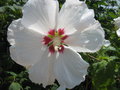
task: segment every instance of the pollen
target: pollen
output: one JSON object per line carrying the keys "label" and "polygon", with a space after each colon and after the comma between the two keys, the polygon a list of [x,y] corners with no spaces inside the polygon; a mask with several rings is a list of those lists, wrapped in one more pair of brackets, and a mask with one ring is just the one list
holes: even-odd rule
{"label": "pollen", "polygon": [[55,53],[56,52],[63,53],[64,51],[64,45],[66,45],[65,41],[68,37],[68,35],[65,35],[64,29],[60,29],[56,30],[52,29],[54,30],[49,30],[48,35],[43,37],[43,44],[47,46],[49,49],[50,53]]}

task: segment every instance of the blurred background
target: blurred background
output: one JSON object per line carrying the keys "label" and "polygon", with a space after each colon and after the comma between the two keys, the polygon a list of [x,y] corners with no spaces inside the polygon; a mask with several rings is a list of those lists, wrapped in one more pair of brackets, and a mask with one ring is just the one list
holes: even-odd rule
{"label": "blurred background", "polygon": [[[83,59],[87,61],[90,65],[90,67],[88,69],[88,75],[86,76],[86,80],[83,82],[78,86],[71,90],[120,90],[120,36],[119,38],[116,34],[117,27],[114,24],[114,23],[113,19],[119,17],[120,15],[120,0],[86,0],[86,3],[90,9],[94,9],[95,13],[95,17],[101,24],[105,31],[106,37],[106,39],[110,41],[111,43],[110,45],[106,47],[104,45],[101,49],[101,50],[93,54],[89,53],[79,53],[82,55]],[[10,57],[9,48],[10,46],[7,40],[7,29],[9,25],[12,21],[22,17],[22,9],[23,5],[28,1],[26,0],[0,0],[0,90],[55,90],[57,89],[59,85],[56,80],[55,85],[48,86],[45,88],[42,87],[42,85],[40,85],[33,83],[29,80],[27,70],[23,67],[15,63]],[[65,1],[66,0],[58,0],[60,4],[60,9],[61,7]]]}

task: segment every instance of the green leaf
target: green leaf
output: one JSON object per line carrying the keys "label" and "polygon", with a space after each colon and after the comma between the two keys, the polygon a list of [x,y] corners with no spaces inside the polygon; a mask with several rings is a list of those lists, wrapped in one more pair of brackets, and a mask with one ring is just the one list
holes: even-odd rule
{"label": "green leaf", "polygon": [[15,82],[14,82],[10,85],[9,90],[19,90],[23,89],[21,85],[19,83]]}
{"label": "green leaf", "polygon": [[92,75],[93,75],[92,78],[92,82],[94,86],[95,89],[98,90],[109,90],[107,88],[112,85],[115,81],[114,79],[115,73],[115,69],[116,65],[115,62],[111,61],[112,62],[108,62],[103,60],[103,61],[93,64]]}
{"label": "green leaf", "polygon": [[13,76],[17,76],[17,74],[16,73],[7,71],[6,73],[7,73]]}
{"label": "green leaf", "polygon": [[54,84],[52,88],[50,89],[53,90],[57,90],[58,86],[57,84]]}

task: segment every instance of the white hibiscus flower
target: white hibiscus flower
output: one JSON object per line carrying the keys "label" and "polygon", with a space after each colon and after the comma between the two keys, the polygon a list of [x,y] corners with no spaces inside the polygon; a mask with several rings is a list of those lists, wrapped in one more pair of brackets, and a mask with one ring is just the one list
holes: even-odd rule
{"label": "white hibiscus flower", "polygon": [[119,38],[120,36],[120,17],[114,19],[115,23],[115,25],[119,28],[116,32]]}
{"label": "white hibiscus flower", "polygon": [[108,40],[104,40],[104,46],[107,47],[111,45],[110,41]]}
{"label": "white hibiscus flower", "polygon": [[76,52],[95,52],[99,50],[103,44],[104,42],[104,32],[101,26],[98,21],[94,19],[94,12],[92,9],[88,9],[87,5],[83,2],[78,0],[66,0],[65,4],[63,6],[59,12],[59,5],[57,0],[29,0],[25,5],[23,9],[23,17],[20,19],[13,21],[11,25],[9,26],[8,31],[8,40],[11,44],[10,51],[12,59],[19,64],[20,64],[26,67],[30,67],[28,69],[29,73],[29,77],[33,82],[41,84],[41,82],[45,88],[46,85],[50,85],[54,83],[55,79],[59,82],[60,86],[59,90],[60,89],[63,90],[66,88],[72,88],[79,84],[83,81],[85,80],[85,76],[87,73],[87,69],[89,65],[88,63],[83,60],[81,56]]}

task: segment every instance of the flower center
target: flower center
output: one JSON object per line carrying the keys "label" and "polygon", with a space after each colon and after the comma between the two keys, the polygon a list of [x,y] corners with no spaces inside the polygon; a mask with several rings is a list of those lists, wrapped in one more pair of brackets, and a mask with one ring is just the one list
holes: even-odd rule
{"label": "flower center", "polygon": [[55,46],[59,46],[61,43],[61,38],[58,36],[57,36],[53,38],[53,45]]}
{"label": "flower center", "polygon": [[68,38],[68,36],[64,34],[64,29],[58,29],[58,31],[52,30],[51,29],[48,33],[48,35],[43,37],[43,41],[44,45],[47,45],[45,46],[49,47],[49,51],[52,53],[57,52],[63,53],[64,49],[65,42],[63,41]]}

